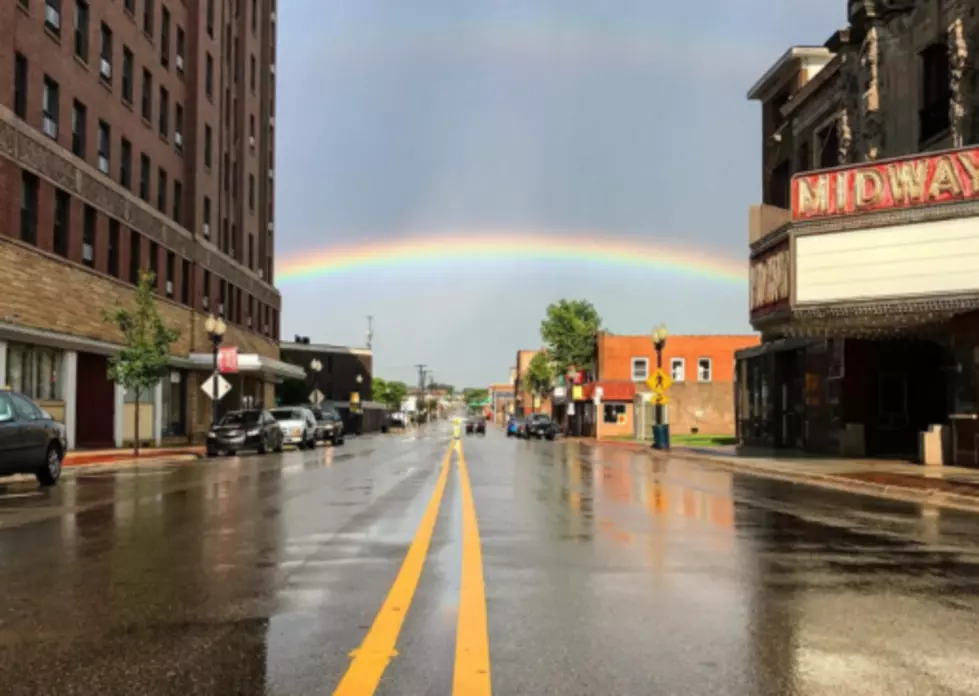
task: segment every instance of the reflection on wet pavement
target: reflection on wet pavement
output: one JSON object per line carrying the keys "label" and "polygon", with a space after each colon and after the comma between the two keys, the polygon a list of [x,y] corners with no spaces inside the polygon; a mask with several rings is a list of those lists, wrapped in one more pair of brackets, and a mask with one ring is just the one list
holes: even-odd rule
{"label": "reflection on wet pavement", "polygon": [[[979,694],[979,653],[973,647],[979,624],[977,516],[737,475],[687,461],[654,461],[641,452],[586,444],[512,441],[492,430],[486,437],[463,440],[482,540],[493,688],[496,694],[722,694],[735,696]],[[435,427],[419,434],[351,439],[343,448],[75,474],[51,491],[20,483],[0,486],[0,676],[4,694],[332,694],[393,583],[431,496],[449,436]],[[460,481],[452,471],[425,567],[379,694],[449,694],[452,688],[462,549]]]}

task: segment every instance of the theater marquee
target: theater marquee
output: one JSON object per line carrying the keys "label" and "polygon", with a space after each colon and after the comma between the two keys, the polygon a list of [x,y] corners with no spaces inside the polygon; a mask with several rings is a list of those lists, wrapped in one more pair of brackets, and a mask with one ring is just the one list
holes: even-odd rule
{"label": "theater marquee", "polygon": [[809,220],[827,217],[968,200],[979,198],[979,147],[924,156],[883,161],[867,165],[798,174],[792,178],[792,220]]}

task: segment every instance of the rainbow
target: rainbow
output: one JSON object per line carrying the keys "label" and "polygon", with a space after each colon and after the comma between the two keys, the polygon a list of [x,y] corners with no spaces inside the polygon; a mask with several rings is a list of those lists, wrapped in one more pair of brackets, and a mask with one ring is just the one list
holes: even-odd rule
{"label": "rainbow", "polygon": [[342,274],[364,269],[401,266],[434,262],[459,261],[467,262],[488,260],[505,261],[523,260],[569,262],[607,266],[636,267],[738,284],[747,283],[747,261],[642,240],[598,234],[575,236],[534,233],[504,233],[482,232],[477,234],[433,235],[374,241],[356,245],[334,246],[284,255],[278,262],[276,272],[277,283],[287,283]]}

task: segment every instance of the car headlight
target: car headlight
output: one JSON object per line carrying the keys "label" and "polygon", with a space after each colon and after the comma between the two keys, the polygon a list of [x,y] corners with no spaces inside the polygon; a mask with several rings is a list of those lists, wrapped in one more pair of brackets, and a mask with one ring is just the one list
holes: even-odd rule
{"label": "car headlight", "polygon": [[254,428],[256,429],[249,430],[247,433],[248,436],[258,436],[261,432],[259,428]]}
{"label": "car headlight", "polygon": [[216,436],[215,432],[213,431],[209,431],[207,435],[208,438],[215,438]]}

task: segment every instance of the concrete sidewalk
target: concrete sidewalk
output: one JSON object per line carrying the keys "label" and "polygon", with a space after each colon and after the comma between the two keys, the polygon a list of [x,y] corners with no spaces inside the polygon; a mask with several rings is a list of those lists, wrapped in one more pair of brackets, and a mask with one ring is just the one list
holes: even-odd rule
{"label": "concrete sidewalk", "polygon": [[959,467],[926,467],[905,461],[858,459],[787,455],[770,451],[733,447],[674,447],[668,452],[655,451],[646,443],[623,441],[602,441],[598,443],[593,444],[618,446],[648,453],[652,457],[665,457],[705,461],[745,474],[872,495],[975,511],[979,511],[979,470]]}

